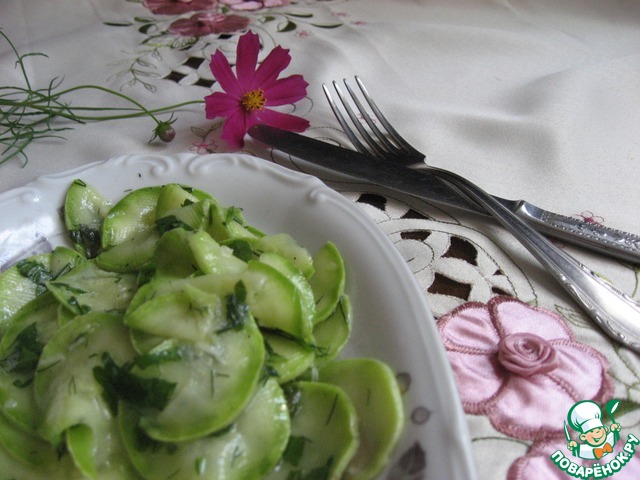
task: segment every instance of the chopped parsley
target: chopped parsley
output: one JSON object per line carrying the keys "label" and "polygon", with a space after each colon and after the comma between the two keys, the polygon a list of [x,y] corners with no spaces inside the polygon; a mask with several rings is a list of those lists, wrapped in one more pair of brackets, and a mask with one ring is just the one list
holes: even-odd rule
{"label": "chopped parsley", "polygon": [[33,381],[40,356],[45,345],[40,342],[36,324],[32,323],[21,331],[16,337],[9,350],[9,354],[0,360],[0,366],[5,372],[26,377],[22,380],[15,380],[14,385],[18,387],[26,387]]}
{"label": "chopped parsley", "polygon": [[105,352],[102,356],[103,365],[94,367],[93,372],[95,380],[103,387],[103,397],[114,415],[117,411],[117,404],[120,399],[140,408],[150,408],[162,411],[169,402],[177,384],[157,378],[149,378],[138,376],[131,372],[132,364],[117,365],[109,354]]}
{"label": "chopped parsley", "polygon": [[69,231],[70,238],[74,244],[81,248],[85,257],[90,259],[95,257],[101,252],[101,235],[99,229],[85,225],[81,225],[74,229]]}
{"label": "chopped parsley", "polygon": [[188,231],[192,231],[195,229],[183,221],[178,219],[175,215],[169,215],[164,217],[163,217],[156,220],[156,228],[157,232],[161,235],[167,232],[176,228],[182,228]]}
{"label": "chopped parsley", "polygon": [[53,276],[50,270],[41,263],[33,260],[26,259],[18,262],[16,265],[18,272],[24,277],[36,284],[36,295],[46,292],[46,282],[52,280]]}
{"label": "chopped parsley", "polygon": [[246,287],[241,280],[234,285],[234,293],[226,296],[226,312],[227,322],[218,329],[216,333],[220,333],[231,330],[239,330],[243,328],[250,315],[250,309],[246,302],[247,291]]}

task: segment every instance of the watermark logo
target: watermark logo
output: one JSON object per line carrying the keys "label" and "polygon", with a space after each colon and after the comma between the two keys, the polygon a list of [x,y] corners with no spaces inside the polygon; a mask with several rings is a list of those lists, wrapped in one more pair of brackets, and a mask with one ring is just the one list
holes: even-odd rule
{"label": "watermark logo", "polygon": [[[567,442],[567,449],[571,456],[586,460],[594,460],[593,464],[586,466],[577,463],[567,456],[560,450],[555,451],[550,457],[557,467],[573,477],[582,479],[599,478],[607,478],[620,471],[629,462],[636,452],[636,445],[640,444],[640,440],[634,434],[628,434],[626,441],[621,442],[621,425],[615,421],[614,414],[620,403],[616,400],[611,400],[604,406],[611,424],[607,425],[606,419],[603,419],[603,410],[600,405],[592,401],[579,401],[569,409],[564,426],[565,437]],[[569,426],[574,433],[572,437]]]}

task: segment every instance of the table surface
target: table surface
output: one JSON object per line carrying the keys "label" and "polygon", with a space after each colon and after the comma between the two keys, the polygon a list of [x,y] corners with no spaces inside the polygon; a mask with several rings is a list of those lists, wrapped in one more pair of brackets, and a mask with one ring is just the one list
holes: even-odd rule
{"label": "table surface", "polygon": [[[11,0],[0,3],[0,28],[20,53],[39,52],[45,55],[24,57],[25,71],[34,89],[94,84],[125,94],[151,109],[198,100],[221,89],[209,70],[209,58],[219,49],[233,60],[239,36],[249,28],[261,38],[262,58],[278,44],[290,51],[291,62],[282,75],[302,74],[309,84],[306,98],[282,110],[305,118],[311,123],[306,135],[348,146],[323,96],[321,84],[358,75],[398,130],[436,166],[445,167],[471,179],[497,196],[525,199],[547,210],[639,234],[640,140],[640,3],[595,1],[403,0],[176,1],[94,0]],[[640,363],[637,355],[610,342],[519,244],[493,221],[456,210],[387,193],[365,185],[327,179],[331,186],[358,205],[389,235],[412,269],[437,320],[466,415],[480,479],[569,478],[549,457],[556,450],[567,452],[563,424],[573,403],[590,399],[603,406],[611,398],[622,400],[616,417],[625,438],[632,432],[640,435]],[[173,118],[176,137],[172,142],[149,141],[155,124],[146,118],[72,124],[57,118],[52,125],[67,127],[58,138],[37,139],[20,155],[0,165],[0,191],[10,190],[41,176],[126,154],[195,152],[203,154],[231,151],[221,136],[223,120],[206,118],[202,102],[177,109]],[[561,243],[557,244],[633,298],[640,299],[640,267]],[[24,85],[24,78],[9,44],[0,38],[0,85]],[[105,92],[80,90],[69,96],[73,106],[129,105]],[[303,164],[247,139],[241,151],[305,172]],[[640,462],[634,459],[614,472],[614,478],[638,478]],[[197,16],[199,8],[222,15],[207,23]],[[613,423],[603,414],[604,425]]]}

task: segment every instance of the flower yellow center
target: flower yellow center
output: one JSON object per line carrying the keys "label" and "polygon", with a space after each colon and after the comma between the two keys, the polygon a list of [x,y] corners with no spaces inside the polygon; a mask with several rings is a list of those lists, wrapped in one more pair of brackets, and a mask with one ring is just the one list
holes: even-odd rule
{"label": "flower yellow center", "polygon": [[262,89],[258,89],[245,93],[242,98],[241,103],[245,111],[250,111],[258,109],[262,109],[266,103],[266,99],[264,93]]}

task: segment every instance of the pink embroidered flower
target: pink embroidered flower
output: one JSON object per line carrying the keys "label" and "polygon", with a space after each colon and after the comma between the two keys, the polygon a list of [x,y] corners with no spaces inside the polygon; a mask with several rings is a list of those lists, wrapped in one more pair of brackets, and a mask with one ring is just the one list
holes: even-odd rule
{"label": "pink embroidered flower", "polygon": [[[580,466],[593,468],[595,460],[584,460],[574,456],[567,450],[566,443],[564,437],[555,441],[534,443],[527,453],[518,459],[510,466],[507,476],[507,480],[567,480],[571,478],[566,471],[561,470],[550,457],[555,452],[559,450],[570,461]],[[640,457],[637,453],[628,459],[624,465],[620,466],[611,478],[630,479],[640,478]],[[623,451],[622,448],[628,438],[623,434],[614,447],[614,451],[616,455]],[[613,457],[605,457],[598,463],[602,466],[610,462]],[[598,478],[592,474],[588,478]]]}
{"label": "pink embroidered flower", "polygon": [[144,0],[143,5],[155,14],[170,15],[177,15],[193,11],[199,11],[211,9],[217,6],[219,0]]}
{"label": "pink embroidered flower", "polygon": [[193,36],[198,37],[210,34],[229,33],[239,31],[245,29],[248,25],[250,21],[248,18],[236,15],[227,15],[216,13],[211,11],[197,13],[189,18],[182,18],[175,21],[170,25],[169,30],[172,33],[183,36]]}
{"label": "pink embroidered flower", "polygon": [[222,52],[218,50],[211,58],[211,70],[224,92],[215,92],[205,98],[206,118],[226,117],[221,137],[235,148],[241,148],[244,144],[243,138],[250,127],[259,123],[265,124],[296,132],[304,131],[310,125],[307,120],[297,116],[280,112],[267,108],[295,103],[305,97],[308,84],[300,74],[278,79],[278,75],[287,67],[291,59],[288,51],[279,46],[273,49],[258,67],[257,61],[260,45],[258,36],[250,31],[238,40],[235,76],[228,61]]}
{"label": "pink embroidered flower", "polygon": [[285,6],[289,5],[289,0],[219,0],[224,4],[230,7],[234,10],[243,11],[252,11],[259,10],[265,8],[277,7],[281,6]]}
{"label": "pink embroidered flower", "polygon": [[513,437],[525,440],[542,440],[563,434],[563,427],[568,409],[578,400],[592,400],[601,403],[612,395],[613,383],[607,372],[608,363],[605,357],[589,346],[576,342],[564,319],[550,311],[532,307],[514,298],[503,296],[493,298],[486,304],[475,302],[466,303],[439,319],[438,325],[457,383],[464,409],[469,414],[485,414],[497,430]]}

